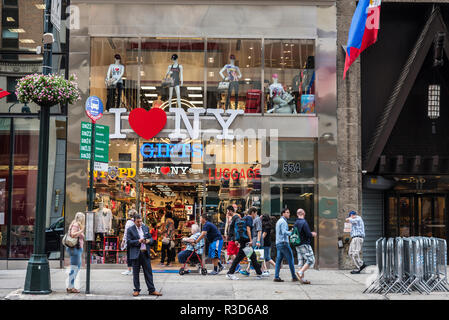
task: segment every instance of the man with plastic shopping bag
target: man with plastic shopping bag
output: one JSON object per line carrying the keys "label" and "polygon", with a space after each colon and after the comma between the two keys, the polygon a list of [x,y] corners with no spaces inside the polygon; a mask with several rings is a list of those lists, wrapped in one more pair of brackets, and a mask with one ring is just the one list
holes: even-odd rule
{"label": "man with plastic shopping bag", "polygon": [[237,265],[243,260],[245,256],[250,259],[256,271],[257,275],[257,279],[262,279],[262,273],[260,264],[257,261],[257,256],[252,247],[252,236],[251,229],[253,221],[248,215],[243,218],[239,215],[234,224],[234,240],[239,248],[237,256],[234,260],[226,276],[229,280],[238,280],[239,278],[234,275]]}

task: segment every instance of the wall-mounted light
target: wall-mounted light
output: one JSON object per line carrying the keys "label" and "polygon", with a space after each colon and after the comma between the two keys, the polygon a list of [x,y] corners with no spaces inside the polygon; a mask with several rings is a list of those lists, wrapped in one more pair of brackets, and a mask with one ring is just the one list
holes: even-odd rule
{"label": "wall-mounted light", "polygon": [[436,84],[431,84],[428,88],[428,116],[432,121],[432,133],[435,134],[436,132],[435,124],[435,120],[439,118],[440,116],[440,85]]}

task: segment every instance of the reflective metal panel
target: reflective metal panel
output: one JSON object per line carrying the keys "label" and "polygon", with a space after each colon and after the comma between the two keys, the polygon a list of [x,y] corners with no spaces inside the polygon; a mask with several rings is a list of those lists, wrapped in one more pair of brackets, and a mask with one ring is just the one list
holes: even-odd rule
{"label": "reflective metal panel", "polygon": [[320,268],[338,268],[337,223],[337,176],[338,172],[337,163],[337,126],[336,113],[337,109],[336,92],[336,40],[337,36],[336,29],[336,6],[319,6],[317,10],[317,21],[318,33],[316,56],[317,80],[316,84],[317,98],[317,111],[319,115],[318,164],[318,188],[319,192],[318,211],[318,223],[319,227],[318,238],[318,256]]}

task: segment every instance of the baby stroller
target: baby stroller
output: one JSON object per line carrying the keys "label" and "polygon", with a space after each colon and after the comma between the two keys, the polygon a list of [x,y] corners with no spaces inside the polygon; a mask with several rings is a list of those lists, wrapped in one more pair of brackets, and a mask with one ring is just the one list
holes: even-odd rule
{"label": "baby stroller", "polygon": [[[182,275],[186,274],[185,269],[186,265],[189,263],[193,263],[198,265],[198,268],[202,275],[207,275],[207,268],[204,267],[201,257],[197,252],[197,250],[194,245],[193,247],[193,251],[189,256],[183,266],[183,267],[180,268],[179,273],[181,275]],[[186,244],[188,242],[183,241],[183,243],[185,243]],[[200,247],[201,248],[205,247],[204,246],[204,245]]]}

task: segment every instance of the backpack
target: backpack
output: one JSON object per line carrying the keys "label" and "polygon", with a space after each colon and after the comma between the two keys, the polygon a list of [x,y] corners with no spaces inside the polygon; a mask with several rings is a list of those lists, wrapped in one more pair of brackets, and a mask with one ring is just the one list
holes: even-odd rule
{"label": "backpack", "polygon": [[240,218],[236,219],[234,227],[234,236],[236,241],[247,240],[249,241],[249,238],[247,234],[246,223],[246,222],[243,218]]}
{"label": "backpack", "polygon": [[291,245],[297,247],[295,246],[299,246],[301,244],[300,233],[297,228],[296,226],[295,226],[289,240]]}

